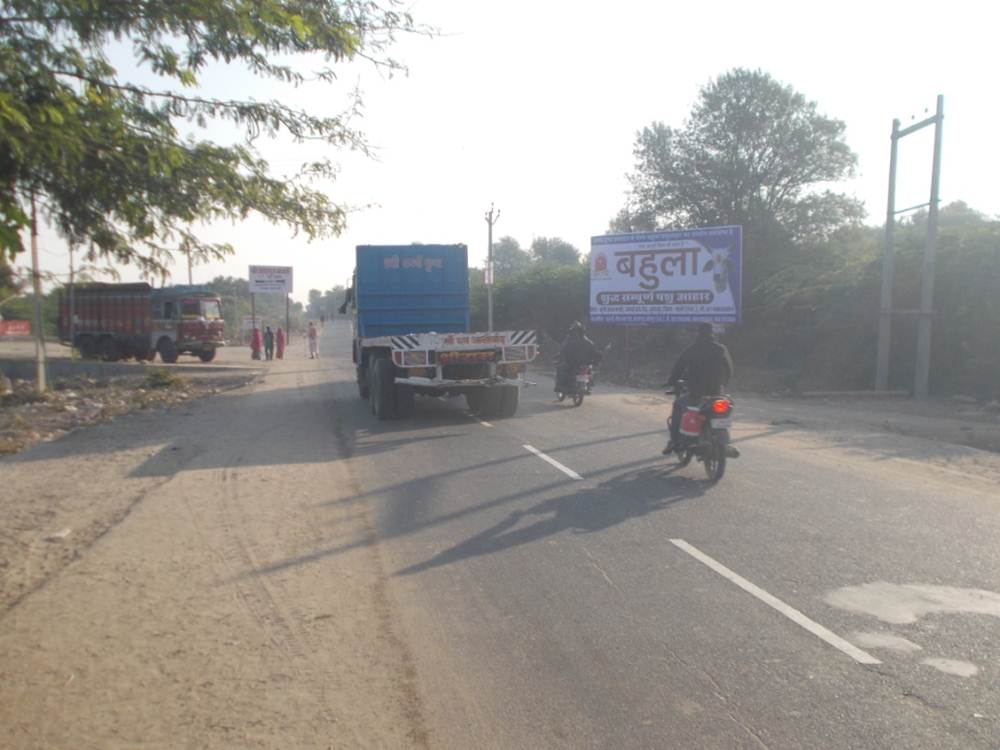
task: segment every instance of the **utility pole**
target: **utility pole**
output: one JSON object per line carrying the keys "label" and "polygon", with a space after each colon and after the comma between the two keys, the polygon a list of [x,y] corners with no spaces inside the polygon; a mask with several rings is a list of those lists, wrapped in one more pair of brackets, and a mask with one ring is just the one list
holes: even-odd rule
{"label": "utility pole", "polygon": [[[890,356],[891,320],[893,315],[917,313],[918,319],[917,351],[913,393],[916,398],[924,399],[928,396],[936,248],[938,228],[939,192],[943,115],[943,95],[938,95],[936,114],[900,130],[898,119],[893,121],[888,198],[879,318],[879,329],[876,374],[876,391],[883,391],[888,388]],[[894,249],[893,242],[895,215],[928,207],[928,230],[921,277],[921,300],[919,310],[898,310],[893,308]],[[930,197],[929,202],[898,210],[895,209],[895,189],[898,147],[899,140],[930,125],[935,125],[935,135]]]}
{"label": "utility pole", "polygon": [[34,299],[34,314],[36,353],[36,388],[39,393],[47,392],[46,371],[46,357],[42,311],[41,288],[41,282],[39,266],[37,212],[35,194],[32,190],[31,197],[31,229],[32,276]]}
{"label": "utility pole", "polygon": [[936,249],[938,230],[939,193],[943,116],[943,95],[938,95],[935,119],[935,130],[930,200],[928,211],[928,231],[923,263],[921,281],[921,298],[918,322],[917,351],[914,392],[917,399],[925,399],[928,393],[931,347],[931,334],[933,310],[933,290],[935,278]]}
{"label": "utility pole", "polygon": [[894,280],[894,240],[893,236],[895,220],[895,189],[898,149],[899,119],[894,119],[892,125],[889,179],[885,232],[885,241],[881,284],[876,375],[876,391],[887,391],[890,359],[893,290]]}
{"label": "utility pole", "polygon": [[75,246],[71,243],[69,247],[69,339],[71,356],[74,354],[76,345],[75,336],[75,273],[74,254]]}
{"label": "utility pole", "polygon": [[187,254],[188,281],[189,285],[193,285],[193,281],[192,262],[191,251],[188,247]]}
{"label": "utility pole", "polygon": [[492,203],[490,209],[485,215],[485,219],[488,225],[488,248],[485,278],[487,286],[488,308],[488,331],[492,332],[494,329],[494,306],[493,293],[494,275],[493,252],[493,226],[498,221],[500,214],[499,208],[494,213],[494,207]]}

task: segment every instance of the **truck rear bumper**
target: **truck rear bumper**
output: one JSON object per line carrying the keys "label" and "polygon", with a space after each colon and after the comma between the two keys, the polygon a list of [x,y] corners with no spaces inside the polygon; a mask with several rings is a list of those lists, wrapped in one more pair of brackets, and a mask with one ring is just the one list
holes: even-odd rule
{"label": "truck rear bumper", "polygon": [[394,382],[398,385],[407,385],[433,389],[452,390],[459,388],[470,388],[504,386],[523,386],[526,382],[522,379],[490,378],[459,380],[441,379],[435,379],[420,377],[397,377]]}

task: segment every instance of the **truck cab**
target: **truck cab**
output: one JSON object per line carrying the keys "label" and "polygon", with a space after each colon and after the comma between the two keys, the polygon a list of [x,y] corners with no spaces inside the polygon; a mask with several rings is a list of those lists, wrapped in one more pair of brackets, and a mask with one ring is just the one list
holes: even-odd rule
{"label": "truck cab", "polygon": [[152,299],[153,323],[152,344],[164,362],[176,362],[178,356],[185,353],[197,356],[205,363],[214,359],[217,348],[224,345],[224,322],[221,305],[221,297],[204,287],[176,286],[155,290]]}

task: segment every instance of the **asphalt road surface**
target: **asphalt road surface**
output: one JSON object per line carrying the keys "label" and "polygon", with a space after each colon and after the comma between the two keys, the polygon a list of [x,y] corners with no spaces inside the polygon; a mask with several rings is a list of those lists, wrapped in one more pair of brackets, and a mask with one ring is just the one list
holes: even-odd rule
{"label": "asphalt road surface", "polygon": [[[379,423],[356,393],[347,324],[337,322],[324,328],[321,360],[279,363],[253,398],[221,397],[190,419],[199,439],[170,449],[152,427],[133,449],[154,448],[129,474],[150,495],[64,573],[17,605],[0,635],[0,676],[11,680],[16,667],[75,658],[77,637],[102,659],[94,613],[73,624],[57,622],[87,581],[89,602],[117,602],[149,671],[174,653],[159,631],[187,627],[203,672],[231,671],[230,692],[258,678],[270,689],[223,701],[195,670],[175,677],[156,717],[126,704],[123,716],[144,715],[163,746],[228,747],[426,746],[448,748],[917,748],[1000,749],[1000,456],[890,434],[831,418],[822,431],[792,406],[739,398],[733,436],[742,453],[719,484],[709,484],[699,464],[682,468],[660,455],[669,400],[654,393],[600,384],[580,408],[553,402],[548,374],[536,370],[515,418],[485,422],[466,412],[464,399],[418,399],[413,418]],[[119,689],[67,697],[73,715],[98,732],[117,726],[88,718],[122,692],[159,685],[151,672],[129,683],[127,663],[112,673]],[[28,697],[48,695],[68,678],[52,669],[51,679],[11,681],[0,702],[46,716]],[[380,634],[376,648],[341,667],[323,648],[369,629]],[[372,605],[347,614],[323,601],[336,581],[357,580],[356,602],[375,590]],[[165,530],[176,546],[152,545],[130,564],[121,549]],[[97,589],[111,569],[145,582],[140,596],[119,580],[103,594]],[[368,722],[391,724],[384,732],[337,737],[338,728]],[[262,642],[253,657],[206,645],[218,630],[218,644]],[[23,461],[73,456],[73,435],[51,455],[39,450]],[[353,691],[373,701],[367,714],[338,698]],[[12,633],[49,651],[12,653]],[[250,711],[260,720],[253,737],[237,726]],[[71,747],[71,727],[44,746]],[[33,722],[10,745],[29,748]],[[181,711],[171,696],[193,690]],[[132,732],[102,746],[126,747]],[[198,707],[211,706],[214,719],[198,719]],[[380,574],[369,582],[361,573],[374,564]],[[155,597],[153,579],[170,579]],[[166,616],[152,602],[171,605]]]}
{"label": "asphalt road surface", "polygon": [[[694,748],[1000,748],[1000,496],[994,475],[954,470],[936,445],[864,432],[812,434],[787,429],[768,404],[749,403],[734,433],[743,454],[717,486],[706,482],[700,464],[681,469],[661,456],[668,399],[650,393],[599,386],[579,409],[553,402],[549,377],[536,373],[516,418],[484,423],[465,413],[463,400],[420,400],[412,420],[377,423],[358,400],[347,362],[333,367],[336,429],[350,437],[350,450],[363,492],[350,502],[372,504],[418,674],[428,725],[442,747]],[[344,547],[332,546],[293,564],[333,564]],[[346,328],[326,349],[347,351]]]}

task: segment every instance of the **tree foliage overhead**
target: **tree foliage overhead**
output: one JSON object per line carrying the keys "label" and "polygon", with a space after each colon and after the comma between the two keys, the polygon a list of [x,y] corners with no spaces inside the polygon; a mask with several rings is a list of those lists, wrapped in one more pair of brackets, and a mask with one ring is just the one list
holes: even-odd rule
{"label": "tree foliage overhead", "polygon": [[510,236],[504,236],[493,243],[493,257],[494,269],[497,279],[505,278],[525,270],[531,264],[531,257],[520,245],[516,239]]}
{"label": "tree foliage overhead", "polygon": [[[252,145],[259,136],[289,136],[297,142],[318,141],[336,148],[367,149],[363,137],[349,122],[358,105],[357,98],[340,116],[319,116],[276,102],[198,96],[199,75],[214,64],[233,64],[261,78],[296,86],[308,78],[288,61],[300,55],[325,62],[309,79],[334,82],[338,64],[361,57],[393,71],[400,66],[385,54],[396,33],[417,30],[396,0],[59,0],[0,0],[0,256],[11,257],[22,250],[20,235],[28,223],[30,196],[36,196],[41,212],[70,242],[95,246],[95,255],[138,264],[148,273],[163,273],[172,250],[180,250],[201,258],[220,257],[232,251],[228,245],[202,242],[191,228],[194,223],[219,219],[243,219],[253,212],[313,239],[336,234],[344,227],[345,209],[309,184],[312,179],[333,179],[334,167],[328,160],[306,164],[294,180],[277,179]],[[138,84],[123,77],[105,54],[109,44],[130,42],[135,62],[156,74],[162,86]],[[182,134],[215,120],[228,122],[245,132],[245,142],[230,147]]]}
{"label": "tree foliage overhead", "polygon": [[581,256],[580,251],[570,243],[558,237],[538,237],[533,240],[530,251],[532,261],[556,265],[579,265]]}
{"label": "tree foliage overhead", "polygon": [[639,231],[663,228],[737,224],[765,239],[761,247],[775,240],[795,242],[823,238],[839,226],[862,218],[861,204],[854,199],[819,187],[852,176],[857,158],[844,140],[845,123],[818,113],[816,103],[763,72],[735,68],[704,87],[684,127],[676,129],[656,121],[638,133],[634,144],[635,170],[630,176],[630,191],[626,205],[610,225],[614,231]]}

